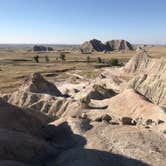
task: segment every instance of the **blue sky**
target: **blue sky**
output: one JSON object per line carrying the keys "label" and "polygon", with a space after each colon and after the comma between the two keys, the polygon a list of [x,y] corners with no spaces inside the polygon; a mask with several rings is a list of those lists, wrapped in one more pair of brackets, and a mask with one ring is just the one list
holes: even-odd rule
{"label": "blue sky", "polygon": [[39,43],[62,44],[78,44],[90,39],[95,38],[105,41],[112,39],[126,39],[133,43],[149,43],[166,44],[166,0],[0,0],[0,43]]}

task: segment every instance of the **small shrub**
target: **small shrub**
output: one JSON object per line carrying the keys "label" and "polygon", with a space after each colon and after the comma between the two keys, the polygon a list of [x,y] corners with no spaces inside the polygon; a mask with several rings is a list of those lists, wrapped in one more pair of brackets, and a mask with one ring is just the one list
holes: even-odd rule
{"label": "small shrub", "polygon": [[33,57],[34,61],[37,63],[39,63],[39,56],[37,55]]}
{"label": "small shrub", "polygon": [[99,56],[97,59],[97,63],[102,63],[102,60]]}
{"label": "small shrub", "polygon": [[60,61],[65,61],[66,59],[66,57],[64,53],[60,53],[60,57],[58,57],[62,60]]}
{"label": "small shrub", "polygon": [[88,64],[90,61],[90,56],[86,56],[88,57],[86,59]]}
{"label": "small shrub", "polygon": [[45,56],[45,62],[48,63],[50,62],[48,61],[50,61],[48,56]]}
{"label": "small shrub", "polygon": [[118,59],[114,58],[110,59],[108,63],[109,63],[110,66],[118,66]]}
{"label": "small shrub", "polygon": [[56,58],[56,61],[60,60],[59,59],[58,55]]}

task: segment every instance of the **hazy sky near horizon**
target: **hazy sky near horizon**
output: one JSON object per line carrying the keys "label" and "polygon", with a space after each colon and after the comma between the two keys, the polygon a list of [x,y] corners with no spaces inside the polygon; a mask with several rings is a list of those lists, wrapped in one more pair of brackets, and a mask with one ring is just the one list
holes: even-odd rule
{"label": "hazy sky near horizon", "polygon": [[62,44],[79,44],[86,40],[96,38],[104,41],[112,39],[126,39],[133,43],[166,44],[166,0],[0,0],[0,43],[39,43]]}

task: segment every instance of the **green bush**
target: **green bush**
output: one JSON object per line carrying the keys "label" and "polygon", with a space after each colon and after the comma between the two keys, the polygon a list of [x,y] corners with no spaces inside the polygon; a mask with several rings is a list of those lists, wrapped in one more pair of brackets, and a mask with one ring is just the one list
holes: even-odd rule
{"label": "green bush", "polygon": [[62,60],[60,61],[65,61],[66,60],[66,56],[65,53],[60,53],[60,57],[58,57]]}
{"label": "green bush", "polygon": [[45,56],[45,62],[48,63],[50,62],[48,61],[50,61],[48,56]]}
{"label": "green bush", "polygon": [[33,60],[37,63],[39,63],[39,56],[37,55],[33,57]]}
{"label": "green bush", "polygon": [[108,64],[111,66],[118,66],[119,65],[118,60],[119,59],[113,58],[109,60]]}
{"label": "green bush", "polygon": [[60,60],[59,59],[58,55],[56,58],[56,61]]}
{"label": "green bush", "polygon": [[88,64],[90,61],[90,56],[88,56],[86,58]]}
{"label": "green bush", "polygon": [[102,60],[99,56],[97,59],[97,63],[102,63]]}

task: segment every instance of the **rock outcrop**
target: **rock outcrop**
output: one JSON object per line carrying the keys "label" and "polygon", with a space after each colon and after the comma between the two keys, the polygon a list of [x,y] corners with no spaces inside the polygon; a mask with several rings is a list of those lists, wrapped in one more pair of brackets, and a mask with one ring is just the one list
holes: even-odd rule
{"label": "rock outcrop", "polygon": [[89,41],[88,41],[84,43],[80,46],[80,51],[81,49],[82,53],[91,53],[95,51],[99,52],[106,51],[104,52],[111,51],[127,51],[134,50],[133,46],[128,41],[124,40],[115,40],[107,41],[104,45],[101,41],[94,39]]}
{"label": "rock outcrop", "polygon": [[[112,117],[115,117],[115,121],[117,119],[122,119],[122,122],[124,117],[128,117],[134,121],[142,125],[145,125],[145,123],[148,119],[152,119],[155,124],[157,124],[159,120],[166,122],[166,116],[164,110],[158,106],[153,104],[148,101],[142,96],[138,94],[133,90],[132,89],[128,89],[123,92],[119,94],[114,97],[100,101],[94,101],[96,105],[106,105],[109,107],[108,108],[100,112],[97,110],[87,111],[86,114],[89,119],[92,119],[92,121],[103,115],[107,114]],[[116,121],[119,122],[121,121]]]}
{"label": "rock outcrop", "polygon": [[[0,128],[5,128],[5,129],[17,131],[26,133],[37,136],[40,136],[40,130],[42,127],[43,126],[50,122],[50,119],[46,116],[39,113],[37,113],[33,111],[27,111],[17,107],[9,104],[4,101],[4,100],[0,98]],[[34,127],[31,127],[32,126]]]}
{"label": "rock outcrop", "polygon": [[48,51],[54,51],[54,49],[50,47],[43,46],[39,45],[35,45],[33,48],[33,51],[38,52],[40,52],[45,51],[43,52]]}
{"label": "rock outcrop", "polygon": [[83,89],[75,95],[76,100],[77,99],[80,99],[85,98],[90,100],[91,99],[98,100],[102,100],[108,98],[110,98],[116,95],[117,93],[112,89],[108,89],[103,85],[95,84],[93,85],[88,87],[84,89]]}
{"label": "rock outcrop", "polygon": [[112,41],[108,41],[104,44],[106,45],[106,50],[109,51],[127,51],[134,50],[133,46],[128,41],[124,40],[110,40]]}
{"label": "rock outcrop", "polygon": [[[26,111],[19,108],[11,105],[7,103],[2,99],[0,99],[0,145],[1,143],[0,150],[0,161],[5,160],[3,161],[12,160],[17,161],[29,164],[35,164],[40,165],[50,156],[48,155],[53,155],[53,156],[57,154],[57,150],[52,148],[43,138],[42,140],[42,130],[43,126],[46,126],[49,122],[48,117],[42,119],[39,112],[38,116],[36,113],[30,112],[26,112]],[[8,163],[11,163],[9,162],[5,162],[4,161],[4,165]],[[3,162],[0,162],[1,165]],[[14,161],[13,164],[14,166]],[[15,164],[18,165],[20,164]]]}
{"label": "rock outcrop", "polygon": [[22,162],[34,164],[38,165],[42,165],[49,156],[49,155],[56,156],[57,152],[56,148],[54,149],[45,141],[43,140],[24,133],[22,132],[8,130],[4,129],[0,129],[0,145],[1,143],[0,150],[0,160],[14,160]]}
{"label": "rock outcrop", "polygon": [[19,90],[9,95],[3,96],[4,99],[11,104],[20,107],[22,107],[27,110],[28,109],[34,111],[34,110],[45,114],[54,119],[58,116],[62,115],[65,111],[65,110],[72,109],[72,107],[78,109],[80,109],[80,104],[79,100],[78,102],[70,98],[64,98],[62,94],[53,83],[47,81],[38,73],[34,73],[30,78],[25,81],[23,85],[19,88]]}
{"label": "rock outcrop", "polygon": [[80,48],[83,54],[84,53],[92,53],[94,51],[100,52],[105,51],[105,45],[100,41],[96,39],[92,39],[92,40],[86,42],[81,45]]}
{"label": "rock outcrop", "polygon": [[130,82],[130,86],[135,89],[138,93],[144,96],[150,101],[164,108],[166,108],[166,77],[164,73],[162,74],[154,74],[146,75],[148,74],[143,74],[139,76],[137,76],[132,80]]}
{"label": "rock outcrop", "polygon": [[166,58],[151,58],[146,51],[142,50],[133,57],[131,59],[125,66],[123,69],[126,73],[138,73],[155,74],[166,73]]}
{"label": "rock outcrop", "polygon": [[130,86],[136,90],[137,92],[145,97],[150,101],[153,102],[153,103],[166,108],[166,76],[165,78],[166,70],[166,59],[164,58],[159,59],[151,58],[145,51],[141,51],[141,52],[132,58],[126,65],[123,70],[128,73],[131,74],[137,74],[137,76],[133,78],[130,82]]}
{"label": "rock outcrop", "polygon": [[54,84],[45,80],[41,75],[40,73],[34,73],[29,79],[25,80],[26,81],[22,84],[24,85],[20,87],[19,90],[20,91],[26,92],[46,94],[54,96],[62,96],[61,92],[60,92]]}

